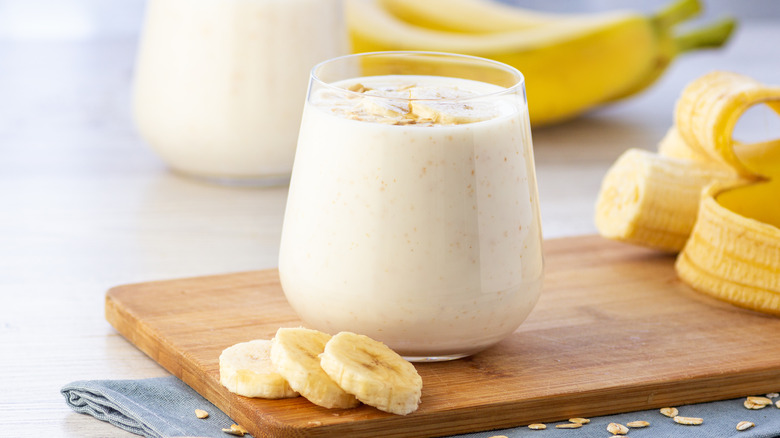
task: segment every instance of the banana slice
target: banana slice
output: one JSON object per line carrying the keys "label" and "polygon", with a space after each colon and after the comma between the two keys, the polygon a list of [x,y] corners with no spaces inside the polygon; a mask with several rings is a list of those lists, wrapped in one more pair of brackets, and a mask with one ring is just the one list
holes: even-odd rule
{"label": "banana slice", "polygon": [[412,101],[410,104],[412,109],[411,112],[421,121],[442,125],[456,125],[473,123],[490,119],[496,116],[496,112],[491,105],[483,103],[469,103],[447,102],[423,101]]}
{"label": "banana slice", "polygon": [[325,350],[320,356],[321,367],[338,385],[364,403],[390,413],[405,415],[416,410],[420,401],[422,385],[422,380],[414,366],[385,345],[366,336],[347,332],[341,332],[330,339],[325,346]]}
{"label": "banana slice", "polygon": [[395,120],[405,118],[410,112],[408,100],[390,99],[367,96],[361,100],[359,109],[371,116],[378,118],[383,118]]}
{"label": "banana slice", "polygon": [[489,102],[481,101],[458,101],[461,99],[476,96],[470,91],[436,87],[415,87],[410,90],[410,103],[411,113],[420,121],[443,125],[452,125],[473,123],[494,118],[498,115],[495,105]]}
{"label": "banana slice", "polygon": [[219,357],[220,377],[220,383],[233,393],[248,397],[255,397],[273,399],[297,397],[298,393],[292,389],[286,380],[276,372],[274,367],[270,360],[271,340],[254,340],[247,342],[236,344],[225,349]]}
{"label": "banana slice", "polygon": [[359,401],[352,395],[346,392],[337,385],[321,367],[318,355],[324,351],[326,343],[331,339],[330,335],[314,330],[303,328],[280,328],[272,341],[270,358],[278,373],[288,381],[291,387],[314,404],[328,408],[351,408],[359,405]]}

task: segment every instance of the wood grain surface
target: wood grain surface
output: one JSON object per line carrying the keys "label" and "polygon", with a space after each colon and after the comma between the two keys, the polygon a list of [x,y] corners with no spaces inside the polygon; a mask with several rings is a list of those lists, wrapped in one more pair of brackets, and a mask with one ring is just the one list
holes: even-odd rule
{"label": "wood grain surface", "polygon": [[677,280],[671,256],[604,240],[596,235],[550,240],[545,243],[546,269],[544,295],[525,324],[504,342],[472,357],[451,362],[415,364],[425,383],[420,410],[406,416],[389,415],[367,406],[349,410],[329,410],[315,406],[304,399],[272,400],[249,399],[231,394],[218,383],[218,357],[222,349],[240,341],[271,337],[279,327],[301,324],[284,299],[275,270],[258,271],[119,286],[111,289],[106,296],[106,317],[118,331],[149,356],[198,391],[258,437],[337,436],[435,436],[509,427],[531,423],[600,415],[729,398],[777,389],[772,384],[780,379],[780,349],[776,348],[775,334],[780,330],[780,318],[739,309],[696,293]]}

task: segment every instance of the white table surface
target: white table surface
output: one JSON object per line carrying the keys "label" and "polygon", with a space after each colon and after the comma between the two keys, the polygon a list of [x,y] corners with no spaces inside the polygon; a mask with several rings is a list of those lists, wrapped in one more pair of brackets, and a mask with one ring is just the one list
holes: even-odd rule
{"label": "white table surface", "polygon": [[[103,318],[105,290],[119,284],[275,267],[287,188],[253,189],[212,186],[173,175],[141,141],[130,119],[130,88],[136,44],[130,39],[77,41],[0,42],[0,436],[132,437],[94,418],[70,412],[59,392],[61,385],[80,379],[129,379],[164,376],[167,372],[126,341]],[[671,124],[674,103],[684,84],[714,68],[742,72],[771,83],[780,83],[780,22],[746,22],[724,50],[690,54],[678,59],[661,81],[645,94],[558,127],[533,131],[544,229],[546,238],[594,233],[593,206],[603,174],[615,158],[628,147],[652,149]]]}

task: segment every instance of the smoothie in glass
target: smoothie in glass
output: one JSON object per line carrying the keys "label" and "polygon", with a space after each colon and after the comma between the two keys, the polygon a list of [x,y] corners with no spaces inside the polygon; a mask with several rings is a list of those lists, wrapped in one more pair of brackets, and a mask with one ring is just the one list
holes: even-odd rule
{"label": "smoothie in glass", "polygon": [[467,356],[495,344],[513,332],[530,313],[540,294],[543,268],[539,211],[529,124],[520,75],[515,87],[440,75],[392,74],[351,78],[327,83],[314,80],[306,103],[285,216],[279,264],[282,283],[288,301],[307,324],[330,333],[346,330],[374,337],[412,360],[439,360]]}

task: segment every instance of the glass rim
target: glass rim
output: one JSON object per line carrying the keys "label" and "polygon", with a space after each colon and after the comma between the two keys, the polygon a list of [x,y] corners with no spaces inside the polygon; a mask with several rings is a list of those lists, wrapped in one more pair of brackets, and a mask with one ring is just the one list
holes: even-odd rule
{"label": "glass rim", "polygon": [[[468,96],[453,98],[407,98],[391,96],[372,95],[371,98],[380,100],[403,101],[418,101],[455,102],[484,99],[504,95],[517,93],[520,89],[524,89],[525,79],[523,74],[516,68],[510,65],[490,59],[476,56],[445,52],[429,51],[412,51],[401,50],[397,51],[381,51],[354,53],[327,59],[314,65],[310,71],[310,80],[330,90],[355,96],[366,97],[363,93],[336,86],[322,79],[317,75],[317,71],[326,65],[352,58],[363,58],[372,56],[421,55],[446,57],[474,61],[488,65],[512,74],[518,79],[514,85],[495,91]],[[499,87],[501,85],[491,84]]]}

